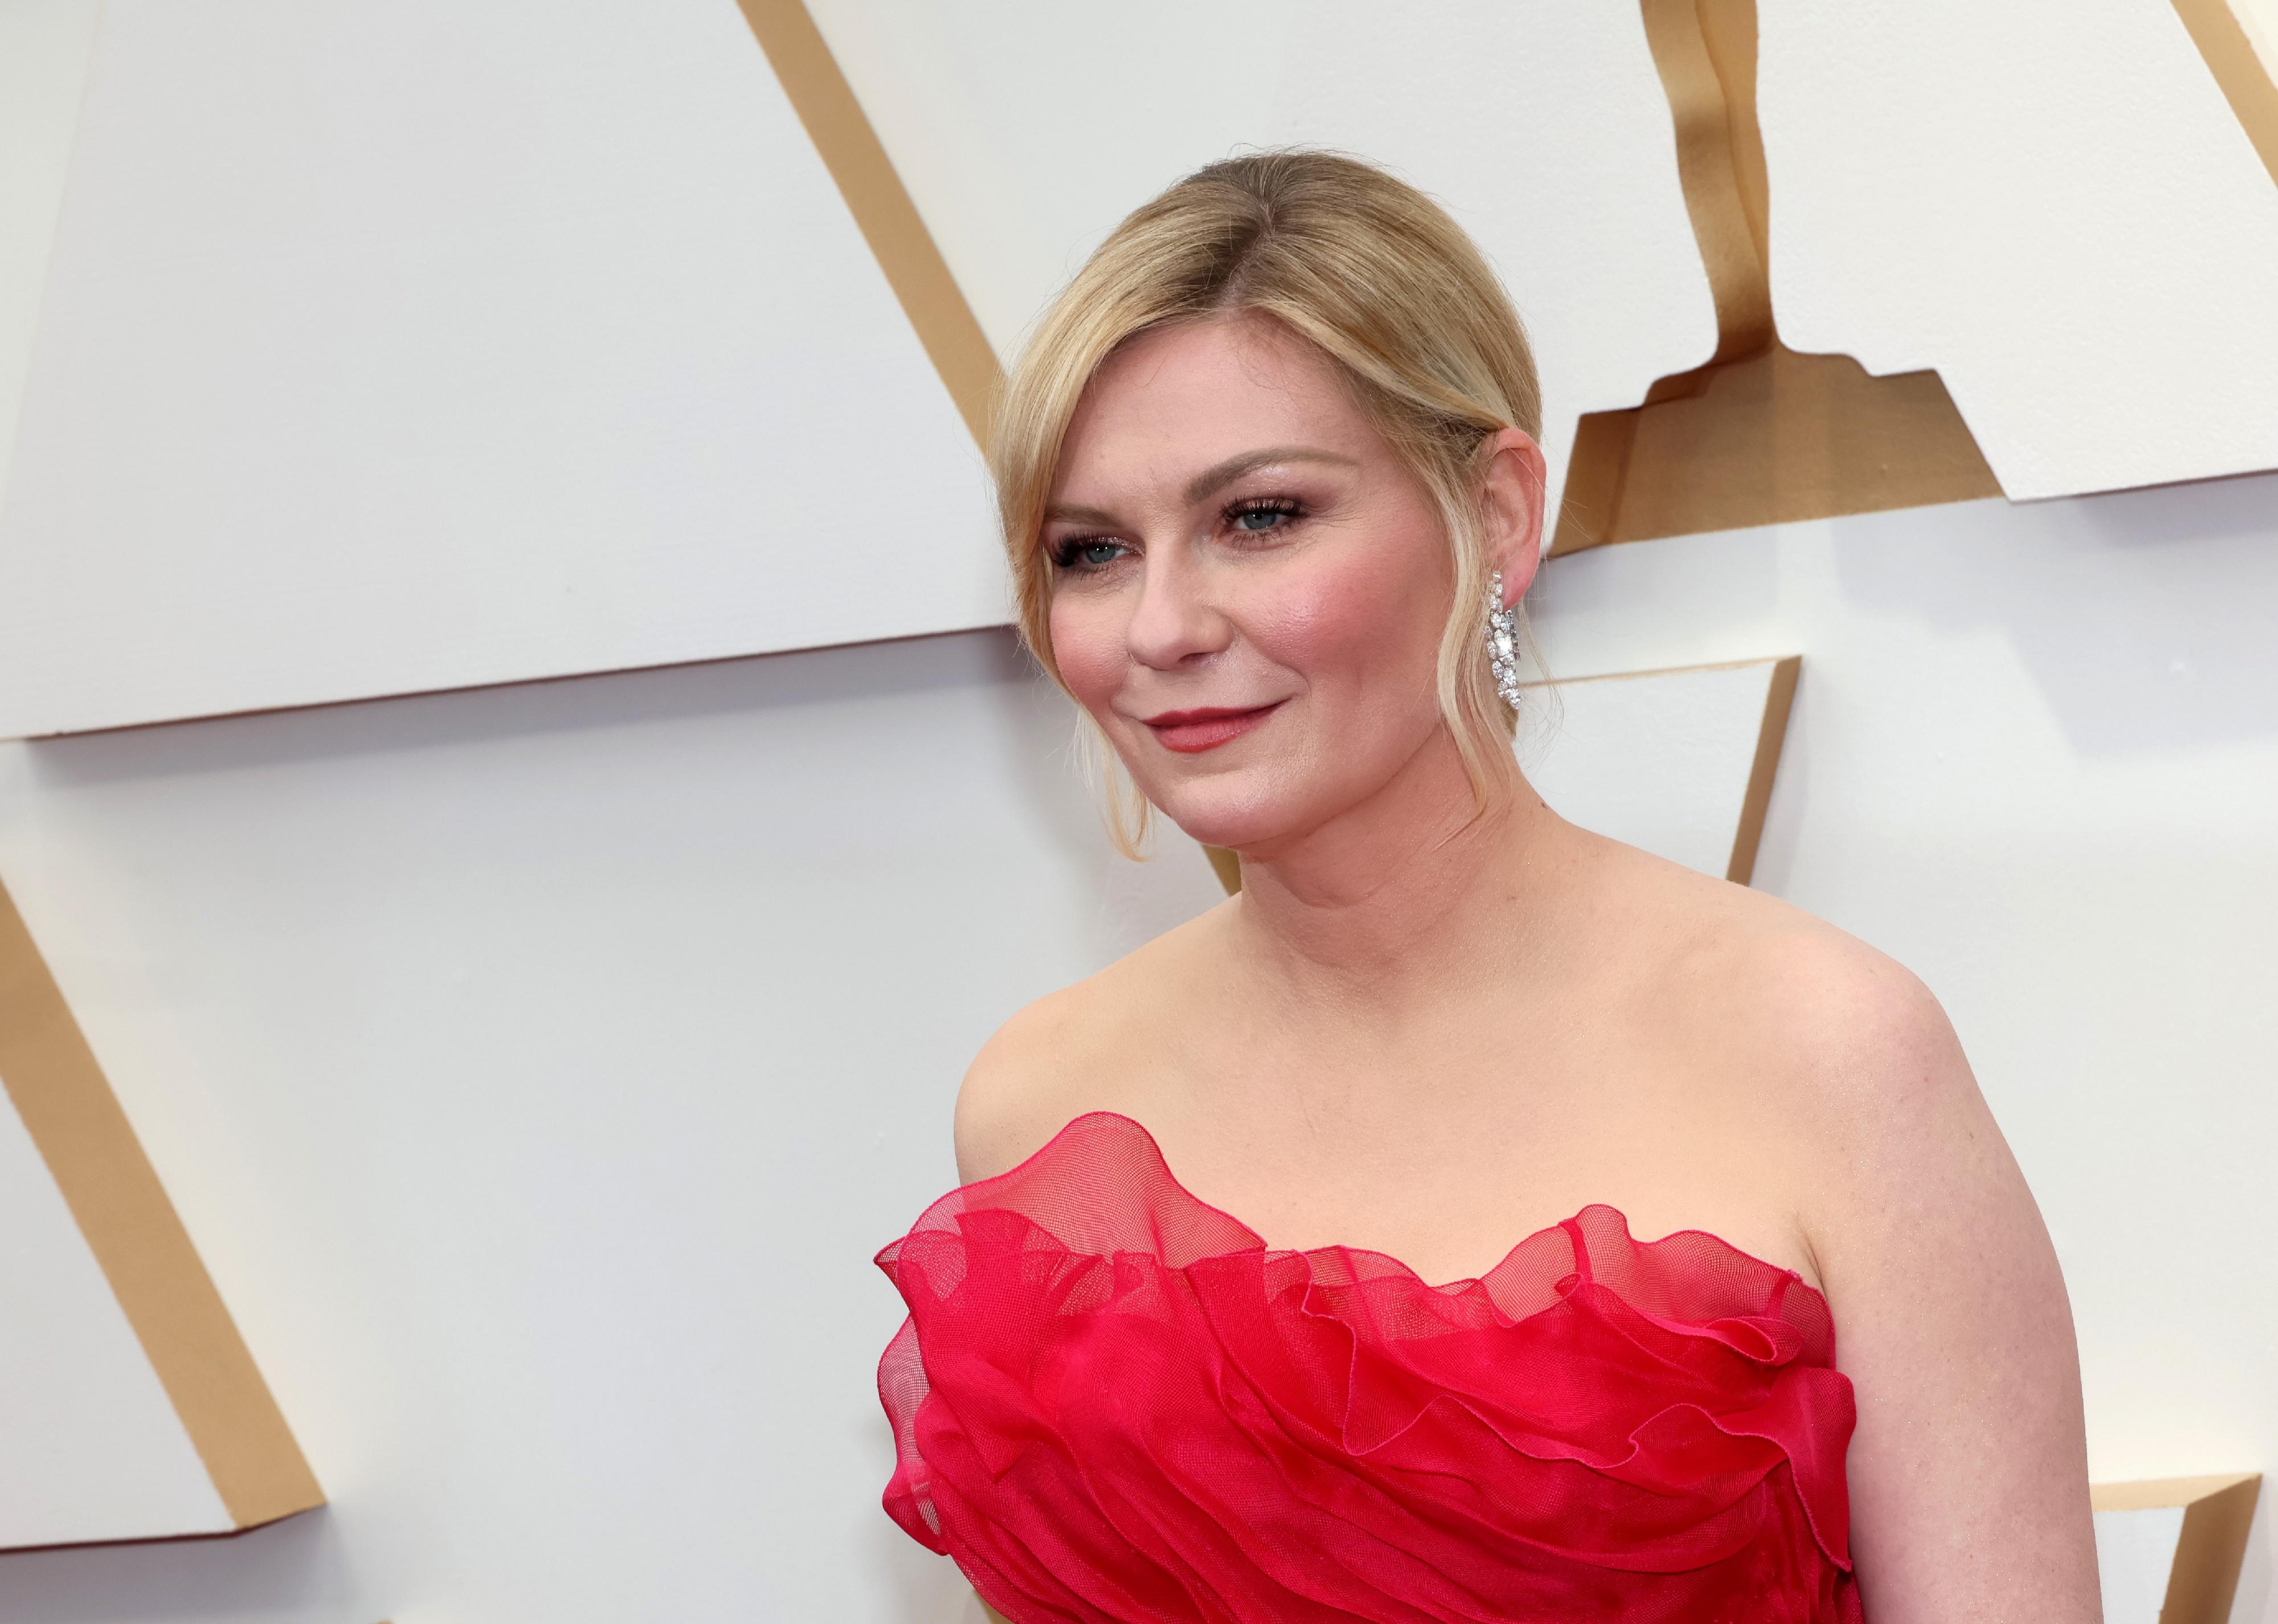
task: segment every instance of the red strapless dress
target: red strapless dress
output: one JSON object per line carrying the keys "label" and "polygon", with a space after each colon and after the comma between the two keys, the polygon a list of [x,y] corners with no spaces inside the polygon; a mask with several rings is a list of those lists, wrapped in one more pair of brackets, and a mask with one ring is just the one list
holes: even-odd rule
{"label": "red strapless dress", "polygon": [[952,1556],[982,1597],[1016,1624],[1250,1624],[1624,1620],[1627,1624],[1824,1624],[1861,1619],[1847,1554],[1845,1461],[1854,1412],[1823,1298],[1796,1276],[1700,1231],[1637,1243],[1618,1211],[1597,1205],[1522,1242],[1484,1279],[1430,1286],[1390,1256],[1348,1248],[1280,1251],[1178,1184],[1144,1127],[1116,1114],[1090,1113],[1012,1172],[952,1191],[877,1257],[910,1310],[878,1373],[899,1452],[885,1508],[921,1544]]}

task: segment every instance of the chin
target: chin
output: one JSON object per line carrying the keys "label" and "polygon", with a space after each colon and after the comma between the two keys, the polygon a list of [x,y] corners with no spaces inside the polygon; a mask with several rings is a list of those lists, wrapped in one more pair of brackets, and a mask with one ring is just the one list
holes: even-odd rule
{"label": "chin", "polygon": [[1154,802],[1158,811],[1185,833],[1201,844],[1234,849],[1265,843],[1288,831],[1298,820],[1293,808],[1281,804],[1279,798],[1244,791],[1239,785],[1228,784],[1214,785],[1189,785]]}

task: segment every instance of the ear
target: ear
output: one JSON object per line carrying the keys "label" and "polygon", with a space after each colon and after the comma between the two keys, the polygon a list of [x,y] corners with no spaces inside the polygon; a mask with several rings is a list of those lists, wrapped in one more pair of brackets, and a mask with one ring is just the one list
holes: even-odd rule
{"label": "ear", "polygon": [[1545,540],[1547,477],[1545,459],[1537,440],[1521,430],[1510,427],[1497,433],[1482,448],[1485,462],[1481,493],[1483,538],[1489,567],[1502,572],[1504,605],[1513,604],[1527,591],[1537,571]]}

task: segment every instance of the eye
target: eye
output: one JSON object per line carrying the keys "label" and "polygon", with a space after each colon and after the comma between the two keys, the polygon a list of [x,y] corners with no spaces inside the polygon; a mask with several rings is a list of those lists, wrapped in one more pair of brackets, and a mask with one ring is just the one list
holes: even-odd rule
{"label": "eye", "polygon": [[1061,539],[1050,546],[1050,555],[1055,565],[1063,570],[1080,573],[1105,569],[1128,550],[1122,543],[1107,537],[1078,535]]}
{"label": "eye", "polygon": [[1291,498],[1273,498],[1242,502],[1228,509],[1226,517],[1232,528],[1243,534],[1261,534],[1285,528],[1302,513],[1302,504]]}

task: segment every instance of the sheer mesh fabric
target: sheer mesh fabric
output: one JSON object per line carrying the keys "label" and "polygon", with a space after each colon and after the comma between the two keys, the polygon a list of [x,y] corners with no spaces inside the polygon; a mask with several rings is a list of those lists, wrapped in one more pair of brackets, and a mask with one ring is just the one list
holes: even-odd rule
{"label": "sheer mesh fabric", "polygon": [[1617,1210],[1599,1205],[1519,1243],[1485,1278],[1433,1287],[1390,1256],[1347,1248],[1280,1252],[1177,1184],[1144,1127],[1118,1115],[1080,1116],[1020,1168],[950,1193],[877,1258],[910,1309],[878,1372],[899,1456],[884,1505],[913,1538],[953,1557],[982,1597],[1015,1624],[1269,1624],[1622,1620],[1640,1624],[1859,1624],[1847,1550],[1845,1459],[1854,1415],[1824,1298],[1794,1275],[1698,1231],[1640,1244]]}

